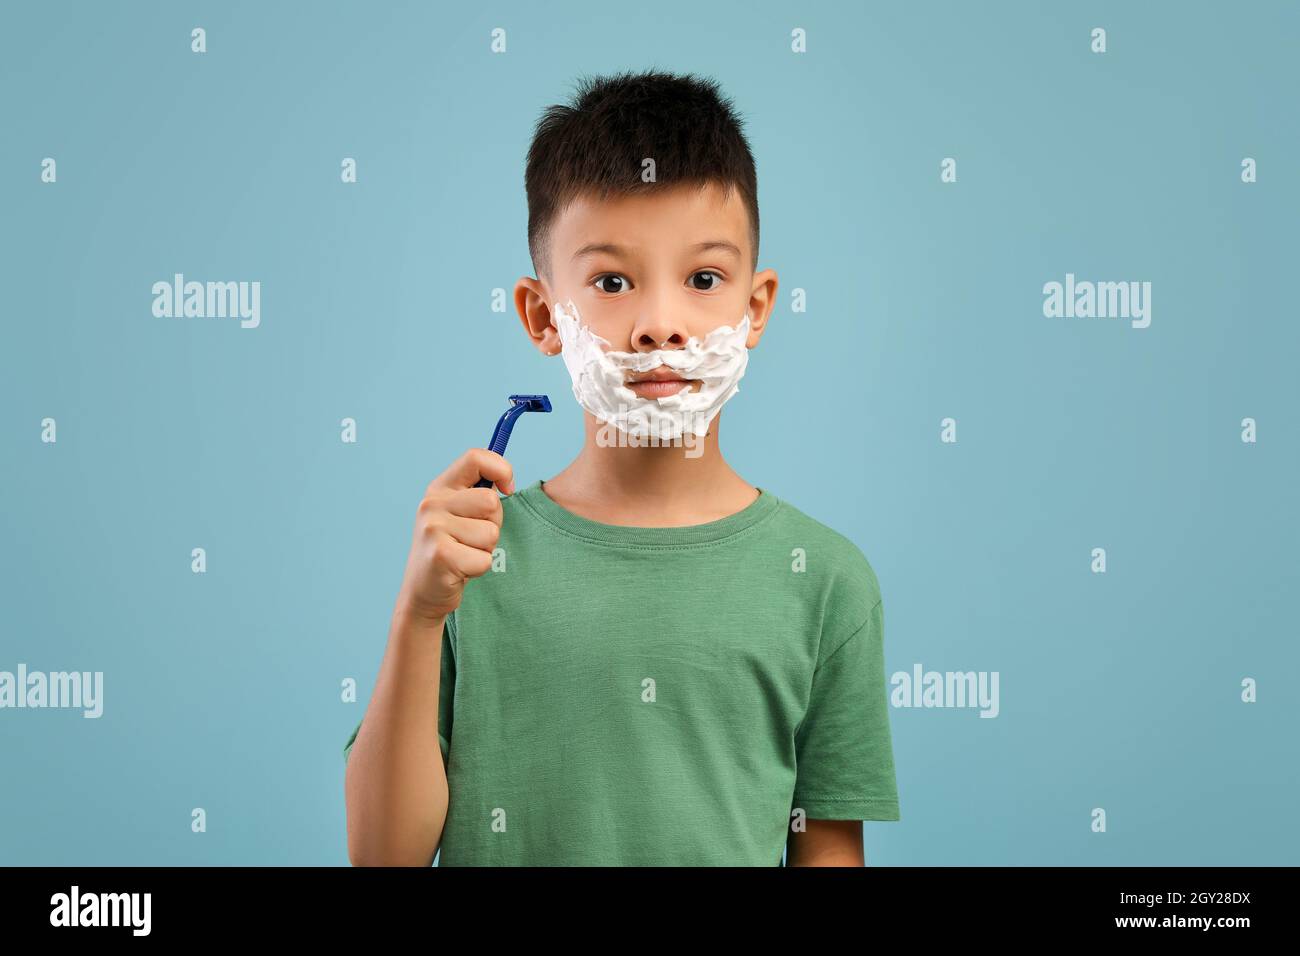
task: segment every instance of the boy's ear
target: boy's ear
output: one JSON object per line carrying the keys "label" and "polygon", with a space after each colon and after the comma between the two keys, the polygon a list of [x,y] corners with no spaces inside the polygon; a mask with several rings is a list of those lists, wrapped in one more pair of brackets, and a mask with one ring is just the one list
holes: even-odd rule
{"label": "boy's ear", "polygon": [[776,295],[779,284],[777,273],[770,268],[755,273],[753,287],[748,305],[750,317],[750,332],[746,341],[746,346],[751,349],[755,347],[765,330],[767,322],[775,306]]}
{"label": "boy's ear", "polygon": [[529,276],[524,276],[517,281],[514,294],[516,308],[526,332],[536,348],[545,355],[557,355],[562,350],[558,331],[552,323],[548,289],[543,281]]}

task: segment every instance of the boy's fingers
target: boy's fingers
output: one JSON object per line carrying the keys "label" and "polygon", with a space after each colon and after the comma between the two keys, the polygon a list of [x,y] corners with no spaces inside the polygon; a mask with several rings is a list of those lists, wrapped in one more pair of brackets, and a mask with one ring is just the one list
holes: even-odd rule
{"label": "boy's fingers", "polygon": [[445,499],[445,507],[450,516],[470,519],[483,519],[493,522],[499,527],[503,524],[503,511],[501,499],[492,488],[467,488],[454,492]]}
{"label": "boy's fingers", "polygon": [[440,537],[439,551],[447,568],[461,578],[477,577],[487,572],[491,568],[492,555],[486,551],[469,546],[457,540],[451,534]]}
{"label": "boy's fingers", "polygon": [[470,448],[442,474],[435,478],[430,487],[438,486],[446,488],[472,488],[482,477],[491,481],[507,495],[514,492],[512,467],[503,456],[484,448]]}
{"label": "boy's fingers", "polygon": [[447,529],[453,538],[469,547],[489,552],[494,549],[499,539],[501,525],[488,519],[467,517],[452,514]]}

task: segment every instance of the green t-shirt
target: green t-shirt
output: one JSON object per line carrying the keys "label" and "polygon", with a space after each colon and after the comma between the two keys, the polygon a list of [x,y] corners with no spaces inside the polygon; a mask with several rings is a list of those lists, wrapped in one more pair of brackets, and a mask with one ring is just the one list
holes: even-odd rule
{"label": "green t-shirt", "polygon": [[[443,637],[439,729],[450,794],[439,865],[779,865],[797,810],[807,819],[900,820],[883,655],[883,612],[876,574],[856,544],[764,490],[748,508],[719,520],[687,527],[642,528],[601,524],[572,513],[549,498],[538,481],[506,498],[495,569],[467,582],[460,607],[448,618]],[[344,749],[345,761],[360,728],[358,723]]]}

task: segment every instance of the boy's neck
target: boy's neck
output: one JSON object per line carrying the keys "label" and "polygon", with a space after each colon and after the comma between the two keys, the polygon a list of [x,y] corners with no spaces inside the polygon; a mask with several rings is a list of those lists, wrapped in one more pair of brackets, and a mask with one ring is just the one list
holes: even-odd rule
{"label": "boy's neck", "polygon": [[562,507],[582,517],[605,524],[644,527],[678,527],[716,521],[745,509],[760,495],[727,464],[719,451],[718,432],[721,414],[714,418],[706,436],[694,440],[694,446],[626,447],[602,447],[597,440],[602,424],[586,413],[586,440],[578,457],[553,478],[544,481],[544,493]]}

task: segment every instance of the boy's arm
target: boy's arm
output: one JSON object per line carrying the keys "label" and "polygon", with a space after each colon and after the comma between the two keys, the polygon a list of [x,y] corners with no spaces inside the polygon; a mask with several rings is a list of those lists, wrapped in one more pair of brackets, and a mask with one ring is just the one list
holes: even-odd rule
{"label": "boy's arm", "polygon": [[884,666],[884,607],[878,596],[864,620],[845,641],[838,638],[814,672],[809,707],[795,735],[797,774],[792,804],[806,813],[806,831],[789,833],[787,841],[787,865],[840,866],[864,866],[863,820],[900,820],[889,714],[888,688]]}
{"label": "boy's arm", "polygon": [[[449,790],[439,733],[443,633],[449,615],[459,606],[467,580],[488,572],[501,529],[504,511],[497,492],[514,493],[512,468],[502,456],[487,449],[470,448],[427,487],[419,505],[408,560],[373,697],[348,753],[345,783],[349,858],[354,865],[430,865],[440,845],[449,805]],[[482,477],[496,487],[476,487]]]}
{"label": "boy's arm", "polygon": [[805,822],[806,829],[802,832],[792,832],[787,843],[787,866],[861,866],[865,865],[863,843],[863,822],[859,820],[820,820],[810,819]]}
{"label": "boy's arm", "polygon": [[442,638],[446,617],[424,618],[400,602],[394,613],[387,646],[374,692],[347,761],[345,785],[349,861],[354,865],[430,866],[440,843],[449,804],[447,776],[437,735]]}

